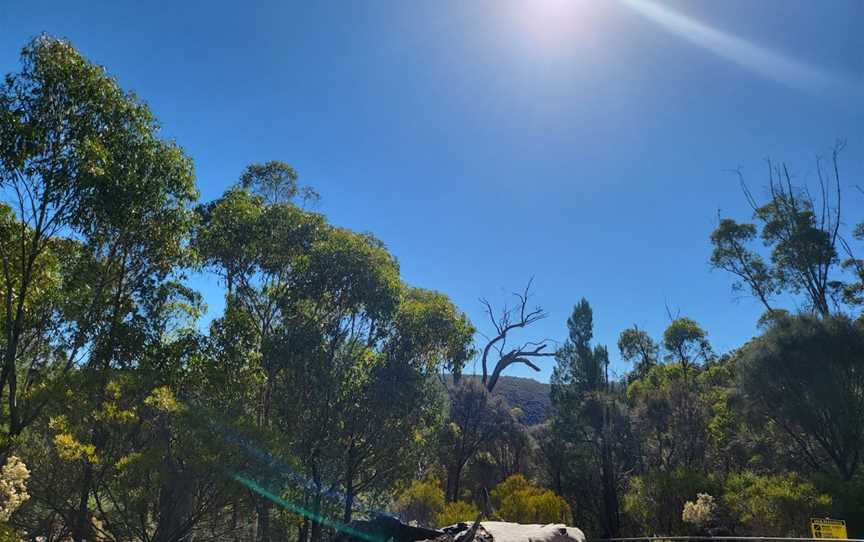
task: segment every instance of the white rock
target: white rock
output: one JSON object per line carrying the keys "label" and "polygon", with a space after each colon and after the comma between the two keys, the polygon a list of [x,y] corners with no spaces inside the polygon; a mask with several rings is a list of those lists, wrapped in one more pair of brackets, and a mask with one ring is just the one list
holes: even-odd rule
{"label": "white rock", "polygon": [[562,524],[550,524],[544,525],[511,523],[507,522],[481,522],[481,527],[493,537],[494,542],[532,542],[585,542],[585,535],[580,529]]}

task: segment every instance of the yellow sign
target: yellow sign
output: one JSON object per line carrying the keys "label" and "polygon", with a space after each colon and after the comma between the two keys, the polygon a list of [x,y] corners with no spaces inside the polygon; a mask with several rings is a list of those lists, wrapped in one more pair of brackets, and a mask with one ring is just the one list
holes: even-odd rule
{"label": "yellow sign", "polygon": [[826,518],[811,518],[810,523],[812,538],[841,539],[847,539],[846,521],[842,520]]}

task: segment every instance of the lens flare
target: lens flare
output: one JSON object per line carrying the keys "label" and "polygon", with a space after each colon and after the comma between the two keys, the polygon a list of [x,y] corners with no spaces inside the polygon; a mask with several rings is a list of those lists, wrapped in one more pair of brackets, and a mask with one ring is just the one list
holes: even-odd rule
{"label": "lens flare", "polygon": [[232,478],[255,493],[269,500],[275,504],[289,511],[307,518],[326,527],[332,528],[337,531],[370,542],[386,542],[385,540],[368,533],[353,528],[349,525],[326,518],[294,503],[280,497],[259,484],[254,480],[235,473],[231,473]]}
{"label": "lens flare", "polygon": [[723,32],[664,6],[658,4],[651,0],[622,0],[622,3],[640,15],[684,39],[702,47],[723,58],[739,65],[759,75],[797,89],[815,93],[830,91],[848,94],[861,91],[861,81],[856,83],[840,75],[829,72],[753,43],[735,35]]}

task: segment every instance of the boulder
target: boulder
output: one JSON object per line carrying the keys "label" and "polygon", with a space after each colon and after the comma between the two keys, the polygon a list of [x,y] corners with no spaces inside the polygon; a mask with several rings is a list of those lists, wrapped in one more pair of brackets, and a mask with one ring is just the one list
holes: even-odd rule
{"label": "boulder", "polygon": [[491,537],[494,542],[585,542],[585,535],[580,529],[562,524],[549,524],[545,525],[512,523],[506,522],[482,521],[480,527]]}

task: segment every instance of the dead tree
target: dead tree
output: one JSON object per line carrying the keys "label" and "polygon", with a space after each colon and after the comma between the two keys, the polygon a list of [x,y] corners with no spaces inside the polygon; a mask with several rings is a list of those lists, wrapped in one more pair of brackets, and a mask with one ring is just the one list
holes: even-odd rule
{"label": "dead tree", "polygon": [[533,362],[531,358],[555,356],[555,351],[545,351],[549,344],[547,339],[536,342],[525,342],[516,347],[508,347],[508,338],[512,332],[526,327],[549,316],[539,305],[529,310],[530,291],[533,281],[532,277],[522,292],[516,292],[512,294],[518,301],[512,306],[506,304],[497,312],[486,298],[480,299],[491,322],[496,334],[489,338],[482,351],[482,382],[488,391],[492,392],[503,371],[511,365],[519,363],[526,365],[536,371],[540,371],[539,367]]}
{"label": "dead tree", "polygon": [[[525,342],[514,348],[508,344],[514,332],[546,317],[546,313],[541,307],[529,308],[531,280],[524,290],[513,295],[518,301],[511,306],[505,305],[497,313],[488,299],[481,299],[496,333],[489,338],[481,351],[482,382],[471,380],[461,383],[454,377],[454,387],[449,388],[451,406],[449,414],[449,423],[445,425],[441,437],[441,460],[446,467],[447,479],[444,497],[450,502],[458,500],[461,494],[461,480],[465,466],[485,446],[493,441],[510,420],[511,412],[501,397],[494,398],[491,394],[503,371],[513,364],[522,363],[539,372],[532,358],[553,356],[555,352],[546,352],[549,341]],[[455,432],[450,427],[458,427]]]}

